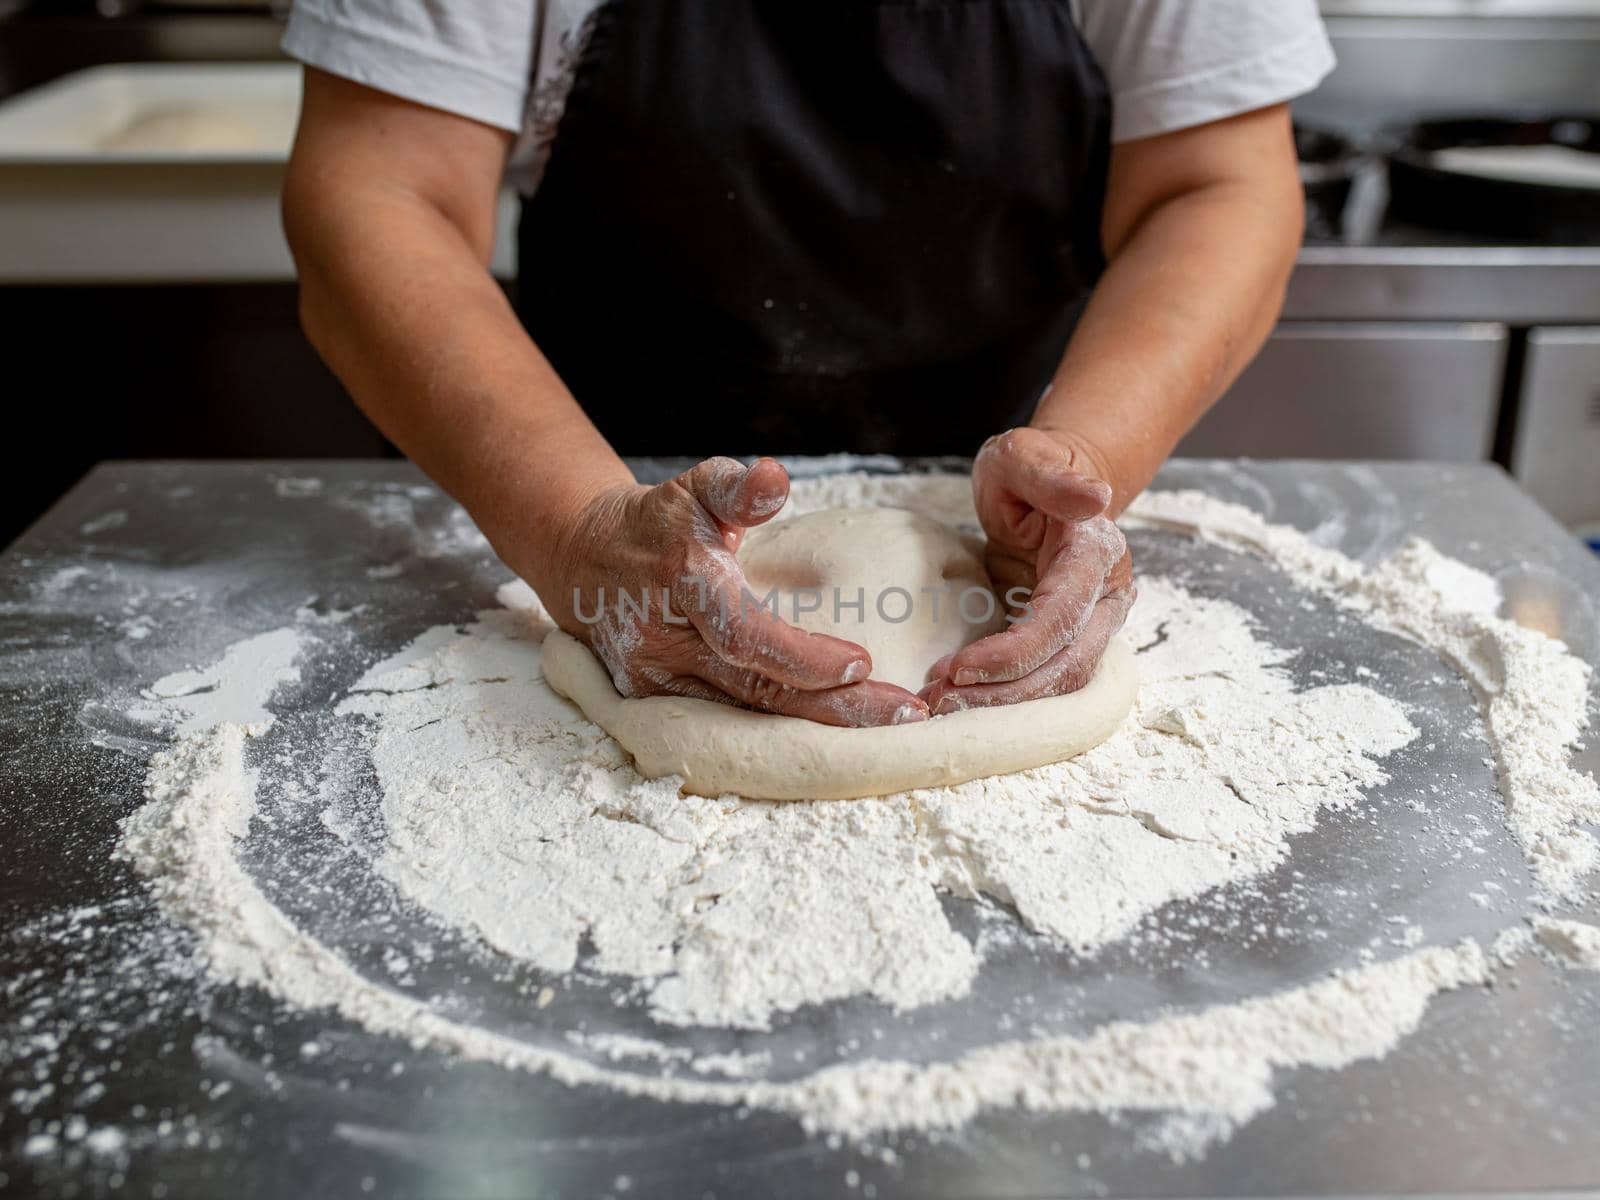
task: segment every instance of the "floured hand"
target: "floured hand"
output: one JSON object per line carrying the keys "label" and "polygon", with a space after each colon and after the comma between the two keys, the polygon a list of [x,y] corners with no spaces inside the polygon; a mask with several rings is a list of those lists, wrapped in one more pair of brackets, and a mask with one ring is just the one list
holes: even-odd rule
{"label": "floured hand", "polygon": [[863,647],[838,638],[803,632],[753,601],[735,556],[745,530],[766,522],[782,508],[788,496],[789,478],[780,463],[764,458],[748,468],[731,458],[714,458],[660,486],[620,485],[601,492],[570,527],[546,542],[555,552],[529,555],[525,566],[511,563],[535,586],[563,629],[589,644],[623,696],[676,695],[723,701],[836,726],[876,726],[925,720],[929,711],[922,699],[899,687],[871,679],[871,658]]}
{"label": "floured hand", "polygon": [[1013,609],[1012,598],[1026,597],[1025,613],[1005,630],[970,645],[936,665],[933,682],[920,693],[934,715],[1063,694],[1081,689],[1093,674],[1111,638],[1121,627],[1136,595],[1127,543],[1108,513],[1113,488],[1088,473],[1088,464],[1070,444],[1045,431],[1024,428],[1003,433],[985,443],[973,465],[975,507],[988,539],[986,563],[996,591]]}

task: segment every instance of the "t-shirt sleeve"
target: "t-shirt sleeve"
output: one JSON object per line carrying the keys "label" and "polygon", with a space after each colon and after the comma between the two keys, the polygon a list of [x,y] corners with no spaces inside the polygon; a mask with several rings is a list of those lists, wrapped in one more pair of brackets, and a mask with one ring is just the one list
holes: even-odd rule
{"label": "t-shirt sleeve", "polygon": [[308,65],[399,97],[511,131],[522,129],[530,88],[530,70],[538,34],[540,0],[295,0],[283,44],[284,52]]}
{"label": "t-shirt sleeve", "polygon": [[1175,131],[1291,100],[1314,89],[1335,65],[1333,53],[1315,0],[1076,0],[1083,35],[1108,79],[1113,99],[1113,140],[1119,142]]}

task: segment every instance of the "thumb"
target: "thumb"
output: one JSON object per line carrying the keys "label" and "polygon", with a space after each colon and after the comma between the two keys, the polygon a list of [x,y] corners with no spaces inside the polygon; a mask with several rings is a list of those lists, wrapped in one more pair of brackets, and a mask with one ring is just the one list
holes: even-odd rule
{"label": "thumb", "polygon": [[1062,521],[1083,521],[1102,514],[1110,504],[1113,492],[1110,484],[1083,473],[1072,449],[1040,430],[1016,429],[989,440],[979,452],[976,473],[991,479],[1037,510]]}
{"label": "thumb", "polygon": [[761,458],[748,467],[732,458],[720,457],[705,460],[680,477],[679,481],[712,517],[726,528],[741,529],[762,524],[777,514],[787,501],[790,487],[788,474],[782,465],[770,458]]}

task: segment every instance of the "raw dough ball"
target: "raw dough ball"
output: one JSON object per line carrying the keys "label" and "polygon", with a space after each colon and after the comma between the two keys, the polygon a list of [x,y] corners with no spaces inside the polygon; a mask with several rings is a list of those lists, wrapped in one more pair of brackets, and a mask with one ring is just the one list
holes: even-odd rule
{"label": "raw dough ball", "polygon": [[[1131,707],[1138,684],[1133,652],[1121,638],[1114,639],[1093,679],[1079,693],[997,708],[975,709],[896,728],[842,729],[700,700],[665,697],[622,699],[600,662],[577,640],[555,631],[542,648],[545,680],[621,743],[646,778],[681,775],[685,791],[710,797],[731,793],[763,800],[849,799],[950,784],[1059,762],[1094,747],[1115,731]],[[976,547],[952,529],[920,515],[893,509],[840,509],[775,522],[748,535],[739,556],[758,599],[777,587],[780,616],[793,621],[800,601],[799,625],[863,644],[873,656],[874,676],[917,691],[937,659],[1004,625],[998,606],[988,615],[978,592],[990,586]]]}

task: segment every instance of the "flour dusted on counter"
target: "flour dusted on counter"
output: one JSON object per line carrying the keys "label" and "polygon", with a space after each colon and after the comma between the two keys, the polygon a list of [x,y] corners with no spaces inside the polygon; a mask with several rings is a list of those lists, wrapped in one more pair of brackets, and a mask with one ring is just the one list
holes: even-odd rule
{"label": "flour dusted on counter", "polygon": [[[1487,611],[1482,573],[1466,573],[1427,543],[1415,540],[1390,559],[1371,570],[1333,549],[1318,546],[1295,529],[1269,524],[1253,511],[1192,492],[1160,492],[1144,495],[1132,509],[1133,521],[1191,530],[1203,536],[1257,548],[1305,586],[1324,593],[1378,627],[1399,632],[1435,649],[1475,687],[1483,704],[1509,826],[1526,853],[1535,876],[1552,900],[1573,899],[1582,892],[1584,878],[1600,866],[1600,841],[1579,825],[1600,823],[1600,783],[1571,766],[1570,755],[1587,726],[1590,667],[1553,638]],[[1460,594],[1450,585],[1468,581]]]}
{"label": "flour dusted on counter", "polygon": [[[1296,1065],[1330,1069],[1384,1054],[1416,1026],[1435,993],[1486,980],[1490,968],[1476,944],[1424,948],[1265,996],[1063,1036],[1025,1035],[915,1063],[861,1053],[794,1079],[771,1074],[766,1054],[686,1056],[677,1032],[686,1025],[762,1030],[798,1006],[865,997],[902,1012],[966,995],[982,975],[985,945],[953,925],[940,896],[988,897],[1062,952],[1095,955],[1163,905],[1254,879],[1282,864],[1323,813],[1356,805],[1418,732],[1399,705],[1366,685],[1293,686],[1293,649],[1271,645],[1242,608],[1148,577],[1129,623],[1145,686],[1125,728],[1082,759],[1017,775],[868,801],[778,804],[679,797],[671,781],[642,781],[616,746],[541,683],[538,640],[546,619],[524,586],[502,589],[503,606],[467,626],[431,629],[353,686],[338,711],[371,753],[383,831],[371,868],[415,906],[552,976],[582,968],[634,983],[661,1040],[593,1032],[538,1045],[473,1025],[386,980],[370,980],[290,920],[254,881],[236,853],[257,809],[247,730],[188,711],[181,741],[151,764],[147,805],[127,821],[124,847],[170,915],[195,929],[217,976],[261,986],[296,1007],[331,1008],[369,1028],[461,1055],[661,1099],[736,1104],[794,1114],[810,1128],[851,1133],[956,1126],[988,1107],[1172,1113],[1150,1143],[1175,1156],[1192,1154],[1271,1104],[1273,1072]],[[1595,783],[1570,768],[1567,752],[1584,725],[1587,670],[1556,643],[1493,617],[1492,582],[1419,544],[1372,570],[1239,508],[1188,493],[1143,499],[1133,517],[1260,548],[1296,578],[1378,624],[1438,648],[1482,694],[1510,823],[1547,890],[1564,895],[1593,864],[1593,841],[1575,825],[1595,816]],[[975,527],[965,479],[847,476],[797,483],[793,512],[860,504],[905,505],[957,526]],[[258,709],[282,673],[254,671]],[[648,1074],[615,1064],[656,1063]]]}
{"label": "flour dusted on counter", "polygon": [[[773,804],[679,796],[675,780],[642,781],[611,740],[541,686],[535,629],[494,613],[463,633],[437,629],[357,683],[343,710],[378,718],[371,744],[389,842],[377,869],[413,900],[503,951],[554,972],[572,969],[583,937],[593,942],[596,969],[646,979],[652,1016],[668,1024],[765,1028],[774,1013],[862,994],[905,1009],[966,994],[979,965],[974,946],[949,925],[940,891],[1012,904],[1028,927],[1087,953],[1124,934],[1156,907],[1268,871],[1287,856],[1290,836],[1311,829],[1321,808],[1346,806],[1385,777],[1380,760],[1416,737],[1399,705],[1362,685],[1294,690],[1284,666],[1293,653],[1260,641],[1243,609],[1157,579],[1145,581],[1127,633],[1140,655],[1141,692],[1131,719],[1101,747],[1066,763],[952,787],[847,803]],[[965,485],[933,513],[955,525],[973,521]],[[832,501],[828,481],[798,491],[797,511]],[[512,588],[502,596],[537,622],[532,593]]]}
{"label": "flour dusted on counter", "polygon": [[1551,918],[1539,918],[1533,922],[1533,936],[1541,948],[1562,965],[1571,968],[1600,971],[1600,927],[1577,921]]}
{"label": "flour dusted on counter", "polygon": [[188,735],[225,723],[261,729],[273,719],[263,705],[279,685],[298,681],[299,675],[294,663],[302,647],[301,635],[287,627],[245,639],[228,648],[222,659],[207,669],[177,672],[159,679],[146,691],[149,699],[165,702],[166,709],[178,717],[178,733]]}
{"label": "flour dusted on counter", "polygon": [[[1116,1021],[1085,1037],[1050,1037],[1004,1042],[944,1062],[924,1063],[862,1059],[781,1083],[738,1077],[761,1064],[759,1056],[726,1065],[735,1078],[721,1080],[633,1074],[463,1023],[424,1002],[363,977],[314,938],[298,930],[250,878],[229,845],[247,828],[255,809],[254,781],[243,762],[244,734],[238,726],[221,726],[159,756],[152,766],[149,803],[128,820],[122,853],[147,877],[164,910],[199,933],[208,967],[222,980],[260,986],[294,1007],[331,1009],[369,1029],[479,1061],[544,1073],[571,1085],[599,1085],[665,1101],[741,1105],[794,1115],[809,1129],[854,1135],[957,1127],[986,1109],[1024,1105],[1034,1111],[1164,1112],[1202,1118],[1158,1130],[1156,1146],[1175,1158],[1193,1157],[1272,1104],[1274,1070],[1298,1065],[1332,1069],[1385,1054],[1418,1025],[1433,995],[1489,979],[1485,955],[1474,943],[1425,950],[1270,996],[1146,1022]],[[612,1036],[592,1045],[608,1058],[673,1059],[672,1048]]]}

